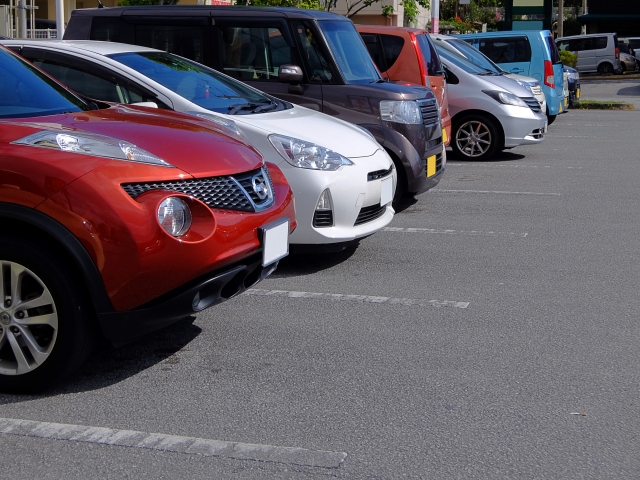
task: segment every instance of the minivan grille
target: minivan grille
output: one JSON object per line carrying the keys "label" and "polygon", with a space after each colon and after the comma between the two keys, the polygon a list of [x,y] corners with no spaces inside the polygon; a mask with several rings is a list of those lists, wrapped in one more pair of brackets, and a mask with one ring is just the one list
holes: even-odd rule
{"label": "minivan grille", "polygon": [[419,100],[416,100],[421,110],[424,125],[431,125],[439,121],[439,116],[437,103],[436,99],[423,99]]}
{"label": "minivan grille", "polygon": [[540,105],[537,100],[533,97],[521,97],[521,98],[530,108],[533,112],[540,113],[541,109]]}
{"label": "minivan grille", "polygon": [[378,204],[370,206],[361,208],[357,218],[354,224],[354,226],[360,225],[374,220],[380,217],[385,213],[386,209],[386,205],[381,205]]}
{"label": "minivan grille", "polygon": [[[167,190],[192,196],[206,204],[211,208],[247,211],[254,212],[268,207],[274,202],[272,182],[266,168],[261,168],[250,172],[229,176],[213,177],[163,182],[150,182],[122,184],[122,188],[133,198],[152,190]],[[265,199],[260,199],[252,184],[253,180],[256,176],[268,183],[268,193]]]}

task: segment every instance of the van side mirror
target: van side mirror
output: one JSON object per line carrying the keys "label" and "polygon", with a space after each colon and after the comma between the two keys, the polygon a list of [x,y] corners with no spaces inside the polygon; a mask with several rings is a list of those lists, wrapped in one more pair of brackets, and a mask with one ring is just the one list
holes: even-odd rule
{"label": "van side mirror", "polygon": [[296,65],[285,64],[280,66],[278,74],[278,78],[280,82],[294,84],[300,84],[303,80],[303,73],[301,68]]}

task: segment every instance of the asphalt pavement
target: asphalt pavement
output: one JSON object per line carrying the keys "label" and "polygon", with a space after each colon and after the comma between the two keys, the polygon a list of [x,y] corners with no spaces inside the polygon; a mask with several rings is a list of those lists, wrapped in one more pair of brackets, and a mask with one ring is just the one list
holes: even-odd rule
{"label": "asphalt pavement", "polygon": [[640,75],[635,75],[632,77],[626,78],[622,77],[618,77],[614,79],[602,79],[595,76],[591,76],[581,77],[581,99],[596,100],[621,101],[629,103],[634,105],[636,110],[640,110]]}
{"label": "asphalt pavement", "polygon": [[568,479],[637,478],[640,471],[640,375],[639,268],[637,258],[640,243],[639,152],[634,142],[640,122],[639,111],[570,111],[556,120],[542,145],[515,148],[488,162],[449,161],[442,183],[399,211],[390,227],[362,241],[357,250],[335,255],[288,257],[274,275],[247,293],[119,350],[102,346],[81,376],[41,396],[0,396],[0,477],[15,479],[51,478],[258,479],[381,478]]}

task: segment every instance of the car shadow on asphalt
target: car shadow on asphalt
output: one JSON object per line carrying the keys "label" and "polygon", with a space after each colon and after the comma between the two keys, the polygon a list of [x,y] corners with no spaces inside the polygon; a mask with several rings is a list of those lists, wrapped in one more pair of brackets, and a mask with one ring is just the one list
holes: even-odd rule
{"label": "car shadow on asphalt", "polygon": [[193,323],[197,317],[191,316],[141,338],[121,346],[115,347],[106,342],[100,342],[83,368],[71,378],[41,393],[28,395],[6,394],[0,393],[0,405],[15,403],[66,394],[85,392],[105,388],[123,381],[159,363],[170,363],[171,357],[195,339],[203,331]]}
{"label": "car shadow on asphalt", "polygon": [[269,278],[285,278],[312,274],[336,266],[350,258],[356,251],[357,245],[348,247],[340,252],[311,254],[296,254],[287,256],[280,261],[275,272],[271,274]]}
{"label": "car shadow on asphalt", "polygon": [[[503,150],[496,153],[495,157],[485,160],[473,160],[462,158],[458,158],[454,156],[451,152],[447,152],[450,156],[448,161],[455,162],[470,164],[488,164],[509,161],[515,161],[524,159],[527,155],[516,153],[514,153],[507,150]],[[446,176],[446,170],[445,173]]]}

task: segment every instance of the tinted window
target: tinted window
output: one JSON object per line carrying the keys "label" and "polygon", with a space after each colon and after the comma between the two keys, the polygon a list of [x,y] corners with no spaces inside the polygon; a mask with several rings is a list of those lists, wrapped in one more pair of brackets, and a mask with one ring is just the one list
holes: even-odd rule
{"label": "tinted window", "polygon": [[368,50],[371,57],[378,68],[382,72],[387,70],[386,64],[384,61],[383,52],[380,43],[378,42],[378,38],[376,34],[360,33],[361,36]]}
{"label": "tinted window", "polygon": [[[188,100],[204,108],[221,113],[229,113],[235,106],[243,104],[269,104],[274,101],[271,97],[240,82],[209,68],[164,52],[132,52],[110,55],[109,57],[141,73]],[[278,109],[286,108],[288,104],[279,101]]]}
{"label": "tinted window", "polygon": [[596,37],[595,40],[595,48],[598,49],[603,49],[607,47],[607,37]]}
{"label": "tinted window", "polygon": [[562,63],[558,49],[551,35],[543,36],[544,40],[547,50],[550,59],[553,64],[560,64]]}
{"label": "tinted window", "polygon": [[354,27],[353,23],[345,21],[317,21],[320,27],[328,45],[347,84],[368,84],[382,79],[361,38]]}
{"label": "tinted window", "polygon": [[449,40],[445,40],[445,44],[448,44],[461,53],[470,61],[475,64],[496,73],[503,73],[502,69],[494,63],[487,57],[479,51],[466,42],[455,39],[451,39]]}
{"label": "tinted window", "polygon": [[434,46],[427,34],[417,35],[417,42],[427,67],[428,75],[431,76],[438,76],[443,74],[439,58]]}
{"label": "tinted window", "polygon": [[405,40],[401,37],[390,35],[380,35],[382,46],[383,51],[387,69],[391,68],[398,58],[403,48]]}
{"label": "tinted window", "polygon": [[11,54],[0,49],[0,118],[15,118],[50,115],[68,112],[75,112],[87,110],[88,106],[83,102],[25,61]]}
{"label": "tinted window", "polygon": [[205,28],[198,26],[172,25],[136,25],[135,29],[136,35],[136,44],[170,52],[188,58],[197,62],[202,62],[204,32]]}
{"label": "tinted window", "polygon": [[640,39],[630,39],[629,41],[629,45],[634,49],[640,49]]}
{"label": "tinted window", "polygon": [[481,39],[479,45],[479,50],[494,62],[498,63],[531,62],[531,50],[529,42],[526,37],[513,37],[515,38],[497,39]]}
{"label": "tinted window", "polygon": [[90,39],[125,43],[135,43],[134,32],[133,25],[122,22],[120,18],[106,17],[93,17],[91,20],[91,26]]}
{"label": "tinted window", "polygon": [[594,38],[584,38],[582,39],[578,39],[570,40],[569,45],[570,50],[577,52],[581,51],[592,50],[595,48],[594,43]]}
{"label": "tinted window", "polygon": [[275,27],[227,27],[219,29],[222,49],[222,63],[224,72],[233,77],[244,80],[278,81],[278,74],[280,66],[284,64],[292,64],[296,63],[292,56],[292,50],[279,28]]}
{"label": "tinted window", "polygon": [[156,98],[147,98],[142,94],[135,91],[121,84],[111,75],[108,79],[101,76],[96,70],[90,72],[81,67],[68,65],[62,62],[47,59],[29,58],[34,64],[73,90],[94,99],[119,103],[133,103],[147,101],[156,101]]}
{"label": "tinted window", "polygon": [[302,51],[305,63],[309,73],[309,78],[312,83],[330,83],[334,81],[334,76],[332,72],[331,65],[323,51],[317,35],[311,25],[304,22],[297,25],[295,29],[302,47]]}

